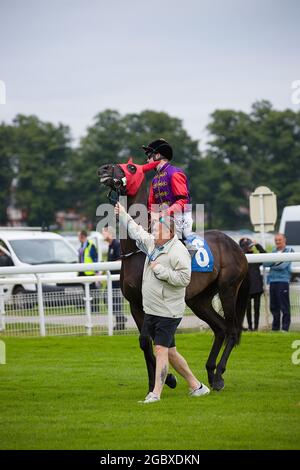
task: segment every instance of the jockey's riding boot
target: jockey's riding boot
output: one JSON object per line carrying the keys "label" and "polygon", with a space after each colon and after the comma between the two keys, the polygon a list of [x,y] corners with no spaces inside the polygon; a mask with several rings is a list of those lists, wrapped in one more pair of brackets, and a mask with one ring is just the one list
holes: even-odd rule
{"label": "jockey's riding boot", "polygon": [[194,254],[198,251],[195,249],[191,249],[187,246],[186,241],[187,243],[187,239],[183,232],[182,233],[182,238],[181,236],[180,240],[187,249],[189,253],[191,258],[193,258]]}

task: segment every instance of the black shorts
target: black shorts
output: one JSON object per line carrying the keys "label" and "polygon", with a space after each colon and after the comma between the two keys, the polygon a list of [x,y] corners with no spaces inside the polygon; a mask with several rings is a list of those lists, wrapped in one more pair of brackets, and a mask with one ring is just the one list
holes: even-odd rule
{"label": "black shorts", "polygon": [[155,345],[160,345],[169,348],[175,347],[175,338],[174,338],[176,330],[182,318],[176,318],[164,317],[153,315],[145,314],[144,320],[141,332],[141,336],[150,336],[153,340]]}

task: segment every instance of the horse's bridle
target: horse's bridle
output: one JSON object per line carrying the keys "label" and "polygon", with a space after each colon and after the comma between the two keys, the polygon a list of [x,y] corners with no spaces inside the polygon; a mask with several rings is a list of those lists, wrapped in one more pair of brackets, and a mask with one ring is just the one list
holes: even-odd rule
{"label": "horse's bridle", "polygon": [[[119,199],[120,195],[127,195],[126,184],[127,183],[125,174],[122,168],[117,164],[112,164],[113,171],[112,172],[112,181],[115,187],[111,187],[107,194],[107,196],[109,203],[115,206]],[[135,249],[137,250],[125,254],[121,253],[120,256],[121,259],[125,259],[135,254],[142,252],[140,249]],[[116,168],[119,170],[120,174],[116,178]],[[98,175],[100,178],[99,171],[98,171]],[[115,196],[112,194],[115,193]]]}
{"label": "horse's bridle", "polygon": [[[111,187],[107,194],[107,197],[110,203],[111,204],[115,206],[116,204],[119,200],[120,195],[125,195],[127,194],[126,187],[126,177],[124,172],[122,168],[117,164],[113,164],[112,167],[112,181],[115,187]],[[120,173],[117,178],[116,175],[116,167]]]}

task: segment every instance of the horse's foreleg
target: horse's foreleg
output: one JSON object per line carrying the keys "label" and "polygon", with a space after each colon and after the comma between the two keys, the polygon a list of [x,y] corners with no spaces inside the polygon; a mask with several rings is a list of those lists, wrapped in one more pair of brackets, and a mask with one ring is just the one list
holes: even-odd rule
{"label": "horse's foreleg", "polygon": [[156,361],[155,357],[153,353],[152,341],[150,337],[141,335],[140,334],[139,339],[140,347],[143,351],[147,369],[148,375],[148,392],[149,392],[153,391],[155,384],[155,375]]}
{"label": "horse's foreleg", "polygon": [[[149,392],[154,389],[155,381],[155,374],[156,360],[153,352],[152,341],[149,336],[145,336],[139,335],[139,341],[140,347],[143,351],[147,369],[148,377],[148,384]],[[134,319],[140,333],[142,328],[144,315],[143,308],[137,306],[133,304],[130,304],[131,313]]]}

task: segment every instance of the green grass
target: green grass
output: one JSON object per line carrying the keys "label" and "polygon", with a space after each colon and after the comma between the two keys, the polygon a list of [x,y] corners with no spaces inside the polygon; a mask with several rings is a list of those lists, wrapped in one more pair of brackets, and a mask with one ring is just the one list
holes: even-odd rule
{"label": "green grass", "polygon": [[[240,346],[233,351],[225,378],[226,387],[221,393],[214,392],[204,397],[188,398],[186,383],[180,377],[177,389],[172,391],[166,387],[159,403],[143,405],[137,402],[145,396],[147,390],[146,373],[142,354],[139,350],[137,337],[74,337],[29,339],[5,338],[7,353],[7,365],[0,365],[0,449],[195,449],[298,449],[300,442],[300,365],[292,365],[291,358],[293,341],[300,338],[300,333],[281,334],[273,333],[245,333]],[[206,381],[204,365],[212,340],[211,333],[181,334],[177,336],[177,346],[199,378]]]}

